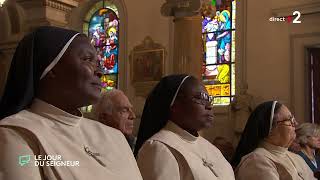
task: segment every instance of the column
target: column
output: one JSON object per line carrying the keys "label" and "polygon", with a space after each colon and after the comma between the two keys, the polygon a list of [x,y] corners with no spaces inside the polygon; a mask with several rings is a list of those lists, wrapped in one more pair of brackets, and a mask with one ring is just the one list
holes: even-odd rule
{"label": "column", "polygon": [[163,4],[161,8],[161,12],[163,16],[170,16],[174,17],[174,38],[173,65],[173,73],[185,73],[193,75],[201,79],[202,45],[201,32],[201,23],[202,19],[199,11],[201,4],[201,0],[167,0],[167,2]]}
{"label": "column", "polygon": [[196,77],[201,78],[201,72],[202,52],[201,47],[202,49],[201,28],[201,18],[200,14],[195,16],[174,18],[174,43],[173,68],[173,72],[178,73],[185,73],[193,75]]}

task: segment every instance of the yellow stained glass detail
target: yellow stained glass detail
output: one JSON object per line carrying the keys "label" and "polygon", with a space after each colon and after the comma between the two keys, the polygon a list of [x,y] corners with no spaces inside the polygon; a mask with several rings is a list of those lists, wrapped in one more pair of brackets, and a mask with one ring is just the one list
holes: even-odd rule
{"label": "yellow stained glass detail", "polygon": [[213,101],[214,105],[229,105],[230,103],[230,98],[228,97],[215,97]]}
{"label": "yellow stained glass detail", "polygon": [[230,84],[222,84],[218,85],[205,85],[206,88],[209,94],[209,95],[216,96],[230,96]]}
{"label": "yellow stained glass detail", "polygon": [[231,65],[232,71],[231,69],[232,74],[232,78],[231,76],[232,81],[231,82],[232,86],[231,89],[232,87],[231,91],[231,95],[235,95],[235,90],[236,92],[235,86],[236,82],[235,77],[236,68],[235,70],[235,64],[233,64]]}
{"label": "yellow stained glass detail", "polygon": [[219,82],[224,83],[228,83],[230,80],[230,76],[229,78],[230,74],[229,72],[230,70],[229,65],[225,64],[218,66],[218,71],[217,80],[218,78]]}

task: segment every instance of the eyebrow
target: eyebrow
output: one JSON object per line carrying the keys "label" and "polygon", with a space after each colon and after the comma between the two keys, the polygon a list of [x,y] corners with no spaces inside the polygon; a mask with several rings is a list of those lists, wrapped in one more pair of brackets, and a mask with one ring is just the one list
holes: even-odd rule
{"label": "eyebrow", "polygon": [[120,109],[127,108],[133,108],[132,104],[131,106],[127,105],[129,106],[118,106],[116,107]]}
{"label": "eyebrow", "polygon": [[84,50],[80,52],[81,55],[85,55],[96,56],[98,55],[98,52],[96,51],[94,51],[87,49]]}

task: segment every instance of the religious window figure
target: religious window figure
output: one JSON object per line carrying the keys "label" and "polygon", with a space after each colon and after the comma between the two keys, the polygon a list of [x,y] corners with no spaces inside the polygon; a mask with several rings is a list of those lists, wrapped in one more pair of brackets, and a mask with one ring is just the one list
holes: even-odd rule
{"label": "religious window figure", "polygon": [[85,18],[83,26],[83,32],[88,35],[91,40],[91,44],[96,48],[98,55],[98,64],[102,71],[101,82],[104,90],[110,90],[118,86],[118,63],[119,42],[118,44],[119,36],[119,27],[120,21],[119,17],[118,8],[113,4],[105,0],[98,2],[90,9]]}
{"label": "religious window figure", "polygon": [[[102,0],[95,3],[85,16],[83,26],[83,31],[90,39],[92,44],[97,51],[98,57],[98,64],[101,70],[102,74],[101,78],[102,87],[102,91],[110,90],[118,87],[118,73],[119,71],[118,66],[119,62],[118,58],[119,46],[118,39],[119,41],[119,32],[120,22],[118,9],[115,5],[108,1]],[[89,113],[93,110],[91,105],[80,109],[85,113]]]}
{"label": "religious window figure", "polygon": [[210,95],[214,96],[213,105],[229,105],[235,95],[235,33],[236,31],[235,26],[236,4],[236,0],[213,0],[208,3],[202,3],[201,11],[202,17],[202,39],[203,45],[202,72],[202,80]]}

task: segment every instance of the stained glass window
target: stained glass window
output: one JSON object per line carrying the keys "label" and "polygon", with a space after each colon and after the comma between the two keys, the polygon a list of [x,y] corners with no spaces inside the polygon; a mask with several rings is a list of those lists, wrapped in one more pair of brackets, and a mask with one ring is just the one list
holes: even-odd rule
{"label": "stained glass window", "polygon": [[[118,68],[119,38],[119,30],[120,24],[119,15],[117,7],[113,4],[105,0],[102,0],[93,5],[86,15],[84,20],[83,27],[83,31],[90,39],[92,45],[96,48],[98,55],[98,63],[102,72],[101,80],[102,86],[102,91],[110,90],[118,87]],[[92,105],[89,106],[83,107],[82,106],[81,111],[85,113],[90,113],[92,110]]]}
{"label": "stained glass window", "polygon": [[118,44],[119,36],[119,24],[120,22],[119,17],[118,10],[115,5],[107,1],[99,1],[90,9],[85,18],[83,26],[83,32],[87,34],[91,41],[91,44],[96,48],[98,55],[98,62],[102,71],[101,81],[103,90],[110,90],[117,87],[118,83],[118,64],[119,42]]}
{"label": "stained glass window", "polygon": [[203,4],[202,9],[202,45],[203,43],[202,78],[203,82],[210,95],[214,96],[213,105],[229,105],[235,93],[235,37],[236,31],[235,26],[236,4],[235,0],[210,0],[209,4]]}

